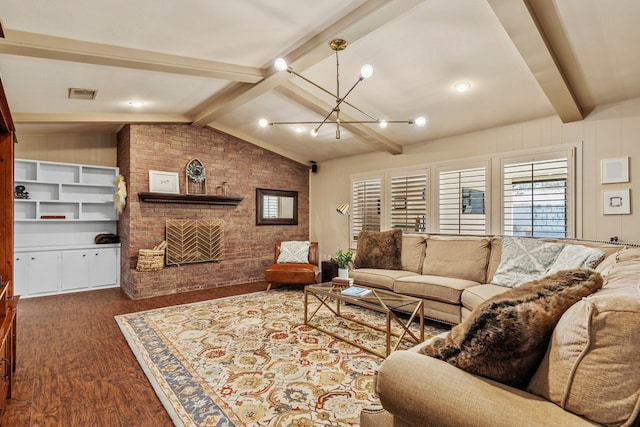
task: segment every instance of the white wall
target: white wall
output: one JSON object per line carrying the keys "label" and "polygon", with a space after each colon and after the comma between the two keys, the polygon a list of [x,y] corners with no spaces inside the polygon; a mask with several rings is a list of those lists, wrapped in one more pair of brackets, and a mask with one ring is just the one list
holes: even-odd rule
{"label": "white wall", "polygon": [[[322,258],[348,246],[348,219],[335,212],[337,206],[350,199],[350,182],[352,174],[490,155],[520,150],[549,147],[565,144],[582,143],[582,195],[578,195],[578,200],[582,200],[581,218],[577,219],[577,236],[589,239],[606,240],[617,235],[621,241],[640,243],[640,179],[635,178],[634,167],[640,159],[640,98],[597,108],[583,121],[565,124],[554,116],[427,142],[404,147],[404,153],[396,156],[380,152],[324,162],[320,165],[317,173],[310,175],[310,239],[319,241]],[[630,183],[600,185],[600,159],[630,156]],[[602,190],[614,190],[631,188],[631,215],[602,215]]]}

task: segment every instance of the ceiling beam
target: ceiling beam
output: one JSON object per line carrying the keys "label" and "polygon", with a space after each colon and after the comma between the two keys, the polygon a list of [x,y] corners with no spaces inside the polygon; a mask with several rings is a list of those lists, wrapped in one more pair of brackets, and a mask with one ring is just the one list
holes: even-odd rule
{"label": "ceiling beam", "polygon": [[[403,150],[401,146],[383,135],[375,131],[369,126],[362,124],[344,123],[340,125],[351,132],[355,137],[378,151],[385,151],[393,155],[402,154]],[[319,98],[299,87],[289,82],[288,82],[277,88],[276,91],[297,103],[322,116],[326,116],[334,107],[328,104]],[[350,116],[341,110],[341,121],[355,121],[358,120]],[[333,126],[330,124],[326,124],[322,126]]]}
{"label": "ceiling beam", "polygon": [[[368,0],[361,5],[320,32],[287,53],[279,54],[287,60],[288,64],[299,73],[323,60],[332,53],[328,47],[328,42],[332,39],[339,36],[351,43],[363,37],[410,10],[426,0]],[[253,86],[243,85],[235,85],[229,88],[223,95],[212,98],[195,116],[193,125],[201,127],[234,110],[292,78],[292,74],[275,71],[270,63],[264,71],[265,79]]]}
{"label": "ceiling beam", "polygon": [[94,123],[101,124],[110,123],[114,124],[129,123],[191,123],[190,117],[178,114],[151,114],[111,113],[13,113],[14,122],[20,124],[48,124],[83,123]]}
{"label": "ceiling beam", "polygon": [[0,39],[0,53],[38,58],[42,58],[83,63],[184,75],[204,77],[248,83],[256,83],[263,79],[263,73],[259,68],[236,65],[219,62],[116,46],[57,37],[34,33],[5,29],[5,39]]}
{"label": "ceiling beam", "polygon": [[581,107],[577,101],[572,88],[564,73],[553,49],[535,14],[528,0],[487,0],[490,5],[543,91],[562,121],[566,123],[584,119],[584,115]]}

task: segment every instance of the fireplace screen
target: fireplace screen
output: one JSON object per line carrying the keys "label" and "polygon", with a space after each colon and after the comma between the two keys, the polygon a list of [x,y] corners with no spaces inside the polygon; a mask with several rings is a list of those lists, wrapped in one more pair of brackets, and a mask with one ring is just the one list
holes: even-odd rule
{"label": "fireplace screen", "polygon": [[223,258],[224,239],[223,228],[223,220],[166,220],[166,265],[177,265],[190,263],[209,262],[220,262]]}

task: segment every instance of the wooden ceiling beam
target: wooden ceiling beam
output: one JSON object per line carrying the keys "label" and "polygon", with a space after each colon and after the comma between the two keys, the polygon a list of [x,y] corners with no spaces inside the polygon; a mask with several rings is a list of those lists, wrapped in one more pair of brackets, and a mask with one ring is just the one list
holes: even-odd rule
{"label": "wooden ceiling beam", "polygon": [[[526,0],[487,0],[490,5],[548,99],[562,121],[566,123],[584,119],[584,114],[574,95],[574,91],[563,70],[549,41],[538,20],[530,2]],[[539,2],[537,7],[541,7]]]}
{"label": "wooden ceiling beam", "polygon": [[262,71],[258,68],[237,65],[142,50],[57,37],[34,33],[5,29],[6,38],[0,40],[0,53],[38,58],[42,58],[141,70],[193,76],[206,77],[237,82],[250,83],[256,83],[264,78]]}
{"label": "wooden ceiling beam", "polygon": [[175,114],[155,114],[151,113],[147,114],[117,113],[14,113],[13,118],[16,123],[23,124],[49,124],[94,123],[116,124],[127,123],[191,123],[191,118],[185,115]]}
{"label": "wooden ceiling beam", "polygon": [[[361,5],[320,32],[302,43],[297,43],[298,47],[279,55],[285,58],[293,69],[300,73],[331,55],[331,50],[327,47],[330,40],[339,36],[352,43],[400,16],[426,0],[368,0]],[[196,113],[193,125],[201,127],[216,119],[229,113],[250,101],[282,84],[294,76],[288,73],[275,71],[271,63],[262,71],[267,75],[264,80],[252,86],[244,85],[234,85],[228,88],[225,93],[211,99],[200,111]]]}

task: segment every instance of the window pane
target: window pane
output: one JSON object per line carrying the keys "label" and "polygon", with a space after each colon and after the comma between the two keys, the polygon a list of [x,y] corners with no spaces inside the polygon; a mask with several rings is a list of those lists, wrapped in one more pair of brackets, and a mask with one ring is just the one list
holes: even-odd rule
{"label": "window pane", "polygon": [[391,202],[390,211],[391,213],[390,224],[392,228],[400,228],[406,231],[413,232],[426,232],[427,216],[427,174],[415,174],[417,175],[395,177],[391,178]]}
{"label": "window pane", "polygon": [[566,158],[552,160],[513,164],[505,165],[503,170],[504,176],[504,234],[519,236],[546,237],[567,237],[568,221],[568,162]]}
{"label": "window pane", "polygon": [[377,178],[368,180],[356,181],[353,184],[351,226],[352,246],[355,247],[358,234],[362,231],[380,231],[381,215],[381,211],[380,207],[381,201],[381,179]]}
{"label": "window pane", "polygon": [[443,172],[439,172],[439,195],[440,199],[439,226],[439,231],[443,233],[462,234],[486,234],[486,167]]}

